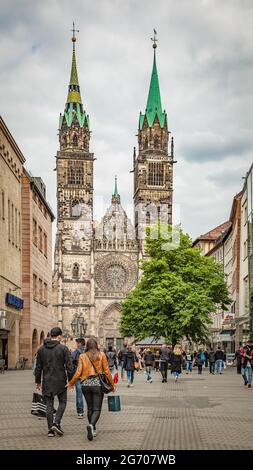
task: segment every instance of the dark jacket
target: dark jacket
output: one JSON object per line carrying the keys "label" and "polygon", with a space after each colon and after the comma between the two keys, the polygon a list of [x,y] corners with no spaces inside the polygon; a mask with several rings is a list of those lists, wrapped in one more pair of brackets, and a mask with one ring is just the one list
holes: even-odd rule
{"label": "dark jacket", "polygon": [[166,347],[167,348],[161,348],[160,351],[160,360],[163,362],[168,362],[166,363],[170,362],[171,355],[171,351]]}
{"label": "dark jacket", "polygon": [[217,350],[215,353],[215,361],[220,360],[224,360],[224,352],[221,350]]}
{"label": "dark jacket", "polygon": [[78,362],[79,360],[80,354],[84,353],[85,349],[86,348],[76,348],[71,354],[72,361],[73,367],[73,369],[74,373],[77,369]]}
{"label": "dark jacket", "polygon": [[126,353],[127,353],[127,348],[125,347],[121,349],[118,353],[118,361],[120,362],[124,362],[124,358]]}
{"label": "dark jacket", "polygon": [[154,354],[151,352],[149,351],[144,354],[144,362],[146,366],[150,366],[153,365],[154,359]]}
{"label": "dark jacket", "polygon": [[215,352],[214,351],[210,351],[209,356],[209,361],[210,363],[214,363],[215,361]]}
{"label": "dark jacket", "polygon": [[73,374],[73,370],[71,356],[70,352],[66,346],[61,344],[57,340],[46,339],[44,345],[39,348],[36,359],[35,378],[35,383],[40,384],[42,379],[42,393],[44,396],[57,395],[64,392],[67,379],[70,380]]}
{"label": "dark jacket", "polygon": [[241,349],[240,349],[235,352],[234,361],[236,360],[237,361],[237,365],[240,365],[241,363],[242,356],[241,355]]}
{"label": "dark jacket", "polygon": [[133,351],[129,351],[125,353],[124,358],[124,366],[123,366],[125,370],[130,371],[130,370],[133,371],[134,369],[134,363],[137,362],[137,358],[134,352]]}
{"label": "dark jacket", "polygon": [[173,353],[172,352],[170,356],[171,368],[171,373],[176,372],[181,373],[182,359],[182,355],[176,355]]}
{"label": "dark jacket", "polygon": [[115,365],[116,369],[118,368],[117,364],[117,360],[116,353],[115,351],[108,351],[106,354],[108,360],[109,368],[112,369]]}

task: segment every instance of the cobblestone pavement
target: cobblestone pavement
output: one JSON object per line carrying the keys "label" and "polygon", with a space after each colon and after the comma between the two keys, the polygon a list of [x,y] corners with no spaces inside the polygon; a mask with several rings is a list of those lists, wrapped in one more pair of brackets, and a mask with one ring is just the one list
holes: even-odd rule
{"label": "cobblestone pavement", "polygon": [[223,375],[212,376],[206,369],[200,377],[194,369],[191,375],[182,374],[178,383],[174,383],[170,375],[168,384],[161,383],[160,372],[154,373],[153,384],[146,383],[144,372],[137,372],[134,388],[127,388],[126,382],[120,382],[117,392],[121,397],[121,412],[117,413],[107,412],[107,398],[105,398],[101,417],[98,424],[98,435],[91,443],[86,436],[87,419],[77,420],[75,408],[75,392],[68,392],[68,404],[62,424],[65,433],[64,437],[47,438],[46,420],[40,420],[30,414],[33,385],[33,376],[31,371],[8,371],[0,375],[0,449],[81,449],[90,450],[101,449],[162,450],[185,449],[253,449],[253,391],[243,387],[241,377],[237,375],[235,368],[228,368]]}

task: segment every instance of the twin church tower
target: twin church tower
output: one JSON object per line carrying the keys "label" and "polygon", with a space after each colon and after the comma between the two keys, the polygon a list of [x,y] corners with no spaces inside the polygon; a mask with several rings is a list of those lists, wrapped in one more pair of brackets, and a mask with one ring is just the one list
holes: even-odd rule
{"label": "twin church tower", "polygon": [[138,151],[134,148],[133,160],[134,192],[133,196],[135,212],[133,226],[122,206],[116,178],[111,203],[100,223],[96,224],[93,219],[94,154],[90,152],[90,126],[89,117],[83,106],[77,70],[75,29],[73,28],[72,47],[72,64],[66,104],[59,120],[59,141],[60,147],[56,157],[57,183],[57,230],[55,250],[55,268],[53,278],[53,307],[59,323],[67,340],[81,335],[98,337],[101,348],[111,343],[117,349],[121,347],[123,341],[119,331],[120,303],[125,296],[135,285],[138,279],[138,259],[143,256],[143,220],[149,223],[154,211],[159,216],[161,207],[166,207],[168,223],[172,223],[173,163],[173,139],[169,139],[167,113],[162,109],[156,60],[157,39],[155,34],[153,40],[153,66],[145,114],[140,112],[138,134]]}

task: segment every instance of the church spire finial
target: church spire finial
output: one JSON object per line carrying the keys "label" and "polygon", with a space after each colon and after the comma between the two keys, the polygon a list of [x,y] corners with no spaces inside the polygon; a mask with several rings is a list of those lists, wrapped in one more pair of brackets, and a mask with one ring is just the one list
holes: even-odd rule
{"label": "church spire finial", "polygon": [[154,37],[150,39],[152,40],[150,41],[153,41],[153,46],[151,46],[155,49],[154,50],[158,47],[157,46],[158,39],[156,38],[157,34],[157,31],[154,29],[153,28],[154,33]]}
{"label": "church spire finial", "polygon": [[[73,26],[72,30],[71,30],[73,34],[72,37],[72,42],[74,43],[76,42],[76,38],[75,33],[80,31],[76,29],[75,28],[75,24],[73,21]],[[74,49],[74,45],[73,43],[73,47]]]}

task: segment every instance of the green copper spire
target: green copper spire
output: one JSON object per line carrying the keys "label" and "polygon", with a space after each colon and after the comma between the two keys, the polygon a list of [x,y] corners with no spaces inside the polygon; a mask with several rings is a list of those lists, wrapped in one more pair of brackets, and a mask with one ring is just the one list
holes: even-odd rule
{"label": "green copper spire", "polygon": [[76,61],[75,46],[76,38],[74,35],[72,38],[73,45],[72,58],[72,63],[70,81],[70,85],[79,85],[78,78]]}
{"label": "green copper spire", "polygon": [[156,51],[157,45],[156,32],[154,29],[154,38],[152,38],[154,51],[153,64],[152,73],[151,77],[149,90],[145,114],[140,113],[139,127],[142,129],[145,117],[146,116],[149,127],[152,127],[156,116],[157,116],[161,127],[163,128],[166,120],[166,113],[162,109],[160,91],[158,75],[156,61]]}
{"label": "green copper spire", "polygon": [[78,78],[76,59],[76,53],[75,48],[76,38],[75,33],[80,31],[75,29],[74,22],[72,32],[73,32],[72,39],[73,46],[72,55],[72,60],[70,80],[68,90],[68,94],[64,114],[60,116],[59,126],[60,130],[64,122],[64,120],[69,128],[72,124],[75,115],[81,128],[85,125],[89,125],[89,120],[88,116],[83,109],[82,101],[80,92],[80,88]]}
{"label": "green copper spire", "polygon": [[120,196],[118,192],[117,180],[117,176],[115,176],[115,179],[114,192],[112,196],[112,203],[118,203],[119,205],[120,201]]}

